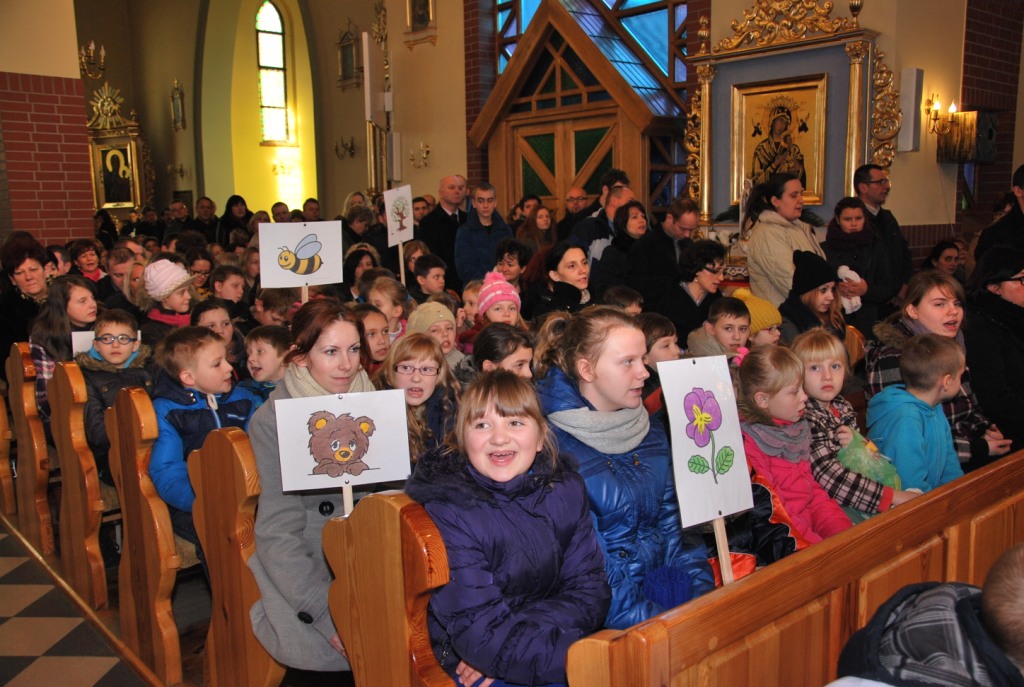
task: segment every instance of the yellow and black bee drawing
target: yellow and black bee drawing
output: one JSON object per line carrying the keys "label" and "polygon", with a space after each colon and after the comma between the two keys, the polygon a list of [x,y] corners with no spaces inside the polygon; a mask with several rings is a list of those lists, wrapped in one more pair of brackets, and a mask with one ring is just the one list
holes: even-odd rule
{"label": "yellow and black bee drawing", "polygon": [[309,234],[300,241],[293,251],[281,246],[278,261],[280,267],[300,275],[307,275],[315,273],[322,266],[322,260],[319,255],[322,245],[317,239],[317,234]]}

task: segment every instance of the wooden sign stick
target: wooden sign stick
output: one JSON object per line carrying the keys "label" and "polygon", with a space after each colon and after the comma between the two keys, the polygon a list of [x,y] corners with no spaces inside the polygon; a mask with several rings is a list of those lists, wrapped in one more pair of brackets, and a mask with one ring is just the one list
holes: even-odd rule
{"label": "wooden sign stick", "polygon": [[723,586],[734,582],[734,577],[728,545],[725,522],[723,517],[718,517],[713,520],[714,532],[723,582]]}
{"label": "wooden sign stick", "polygon": [[[354,507],[353,488],[351,485],[346,485],[342,487],[343,507],[343,516],[348,517],[352,512]],[[730,569],[730,577],[731,575],[731,567]]]}
{"label": "wooden sign stick", "polygon": [[406,266],[404,256],[404,243],[400,241],[398,244],[399,259],[400,273],[400,279],[403,285],[406,283],[406,274],[405,276]]}
{"label": "wooden sign stick", "polygon": [[307,303],[309,299],[309,285],[303,285],[300,289],[300,302],[303,304]]}

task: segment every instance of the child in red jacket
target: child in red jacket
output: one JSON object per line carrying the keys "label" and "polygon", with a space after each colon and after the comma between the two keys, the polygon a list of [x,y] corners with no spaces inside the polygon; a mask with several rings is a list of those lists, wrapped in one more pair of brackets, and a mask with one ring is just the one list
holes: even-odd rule
{"label": "child in red jacket", "polygon": [[850,519],[814,478],[811,469],[811,432],[808,423],[803,419],[807,397],[803,387],[803,365],[798,357],[787,348],[761,345],[745,356],[740,368],[740,406],[746,456],[750,468],[764,479],[780,499],[799,534],[810,543],[815,543],[852,526]]}

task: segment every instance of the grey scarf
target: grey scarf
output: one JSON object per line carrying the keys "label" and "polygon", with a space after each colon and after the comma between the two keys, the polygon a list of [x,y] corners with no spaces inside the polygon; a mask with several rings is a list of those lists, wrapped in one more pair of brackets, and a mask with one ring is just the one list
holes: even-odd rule
{"label": "grey scarf", "polygon": [[639,446],[648,433],[649,427],[649,416],[644,406],[633,409],[627,408],[612,412],[599,411],[582,408],[554,412],[547,417],[549,422],[599,452],[607,454],[619,454],[628,452]]}
{"label": "grey scarf", "polygon": [[[291,364],[286,367],[284,383],[289,395],[293,398],[299,398],[329,395],[334,395],[319,384],[314,380],[307,367]],[[364,369],[360,369],[353,381],[347,393],[353,393],[373,391],[375,390]]]}
{"label": "grey scarf", "polygon": [[810,460],[810,450],[811,434],[810,427],[805,419],[798,422],[787,425],[771,425],[752,423],[741,423],[742,430],[753,440],[760,450],[769,456],[782,458],[792,463]]}

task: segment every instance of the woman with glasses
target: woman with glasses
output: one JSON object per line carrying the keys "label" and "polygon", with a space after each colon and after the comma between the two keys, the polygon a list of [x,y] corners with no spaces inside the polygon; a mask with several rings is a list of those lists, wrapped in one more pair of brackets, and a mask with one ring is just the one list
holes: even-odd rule
{"label": "woman with glasses", "polygon": [[[255,526],[256,555],[248,562],[260,591],[260,598],[250,612],[254,634],[273,657],[284,665],[306,670],[339,671],[350,669],[328,608],[327,595],[332,576],[323,556],[321,534],[327,519],[344,513],[341,490],[283,493],[280,462],[282,458],[309,461],[305,447],[297,447],[293,454],[282,456],[279,451],[276,410],[278,401],[294,398],[366,392],[375,390],[360,362],[362,321],[335,299],[320,299],[303,304],[292,320],[294,346],[285,357],[285,377],[251,419],[248,431],[258,468],[261,489]],[[356,499],[365,495],[366,491],[356,490]]]}
{"label": "woman with glasses", "polygon": [[703,325],[711,305],[721,297],[719,288],[724,276],[726,247],[717,241],[702,239],[686,245],[679,255],[680,282],[672,286],[655,307],[656,311],[670,319],[674,325],[680,341],[684,341],[690,332]]}
{"label": "woman with glasses", "polygon": [[1014,451],[1024,445],[1024,251],[1004,244],[985,254],[973,273],[969,286],[969,326],[964,330],[968,364],[976,396],[990,418],[1013,443]]}
{"label": "woman with glasses", "polygon": [[746,207],[744,234],[749,229],[749,240],[746,248],[751,290],[756,296],[763,298],[777,306],[784,301],[792,286],[793,270],[793,252],[797,250],[814,252],[824,259],[825,255],[811,227],[801,220],[803,208],[803,183],[793,175],[773,174],[767,181],[753,188]]}
{"label": "woman with glasses", "polygon": [[378,389],[402,389],[405,396],[409,434],[410,455],[414,461],[427,452],[431,452],[441,447],[452,430],[457,408],[459,385],[452,372],[438,343],[428,335],[420,333],[410,333],[397,340],[390,350],[375,379]]}

